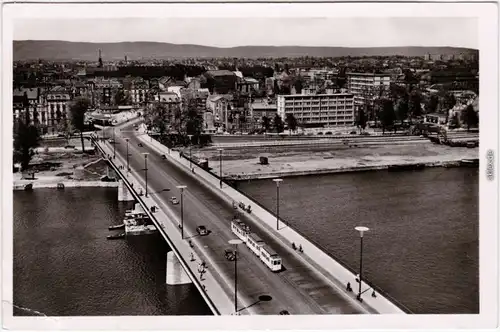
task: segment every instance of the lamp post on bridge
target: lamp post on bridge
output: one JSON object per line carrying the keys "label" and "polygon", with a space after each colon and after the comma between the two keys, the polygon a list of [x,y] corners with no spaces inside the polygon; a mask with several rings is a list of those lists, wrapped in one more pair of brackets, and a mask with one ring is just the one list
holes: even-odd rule
{"label": "lamp post on bridge", "polygon": [[222,189],[222,151],[225,149],[220,148],[216,149],[219,151],[220,167],[220,189]]}
{"label": "lamp post on bridge", "polygon": [[148,178],[147,173],[148,169],[147,164],[147,158],[149,153],[145,152],[143,152],[145,163],[145,180],[146,184],[145,193],[145,197],[148,197]]}
{"label": "lamp post on bridge", "polygon": [[369,231],[369,228],[362,226],[358,226],[354,228],[360,233],[360,258],[359,277],[359,289],[357,299],[358,301],[362,302],[362,297],[361,299],[362,291],[361,293],[362,281],[362,271],[363,251],[363,233]]}
{"label": "lamp post on bridge", "polygon": [[233,239],[228,241],[230,245],[231,244],[235,245],[234,252],[235,260],[234,258],[235,265],[234,263],[235,279],[235,284],[234,299],[234,303],[235,315],[237,312],[237,259],[238,255],[237,246],[243,242],[239,239]]}
{"label": "lamp post on bridge", "polygon": [[127,163],[127,172],[131,171],[130,170],[129,163],[129,138],[125,138],[126,143],[127,143],[126,147],[127,147],[126,149],[127,153],[126,157]]}
{"label": "lamp post on bridge", "polygon": [[117,157],[116,156],[116,148],[115,133],[115,127],[113,127],[113,158]]}
{"label": "lamp post on bridge", "polygon": [[175,186],[181,191],[181,198],[180,202],[181,208],[181,239],[184,239],[184,229],[183,220],[184,222],[183,213],[183,193],[185,188],[186,190],[187,186],[185,185],[177,185],[179,186]]}
{"label": "lamp post on bridge", "polygon": [[278,179],[274,179],[272,180],[276,183],[277,195],[277,204],[276,202],[277,208],[277,214],[276,225],[276,229],[279,230],[279,184],[284,180],[280,178],[276,178]]}
{"label": "lamp post on bridge", "polygon": [[190,167],[191,170],[192,166],[192,156],[191,152],[192,146],[192,140],[191,140],[193,136],[194,135],[188,135],[189,139],[189,151]]}

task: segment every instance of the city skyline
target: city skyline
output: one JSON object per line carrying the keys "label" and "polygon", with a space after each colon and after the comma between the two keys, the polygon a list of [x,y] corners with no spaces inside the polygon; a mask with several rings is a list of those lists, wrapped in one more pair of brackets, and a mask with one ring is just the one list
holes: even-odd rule
{"label": "city skyline", "polygon": [[[98,19],[19,19],[14,22],[14,40],[60,40],[74,42],[108,43],[131,42],[151,42],[196,45],[224,48],[243,46],[294,46],[317,47],[402,47],[410,46],[439,47],[460,47],[478,49],[478,25],[476,19],[455,17],[439,18],[422,17],[404,18],[224,18],[196,18],[196,21],[185,18],[147,19],[142,18]],[[127,38],[122,37],[126,28]]]}

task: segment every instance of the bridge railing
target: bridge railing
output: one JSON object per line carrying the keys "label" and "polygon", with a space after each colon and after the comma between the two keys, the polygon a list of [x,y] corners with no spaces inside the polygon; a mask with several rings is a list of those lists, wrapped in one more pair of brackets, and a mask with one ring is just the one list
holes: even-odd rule
{"label": "bridge railing", "polygon": [[[203,287],[196,278],[194,273],[191,270],[189,266],[171,240],[168,235],[154,215],[150,212],[149,208],[146,203],[144,203],[140,196],[136,191],[127,178],[113,162],[108,158],[106,158],[107,162],[111,165],[114,170],[121,178],[134,198],[142,207],[145,212],[151,220],[155,222],[157,228],[162,234],[165,239],[186,272],[197,288],[214,315],[221,315],[220,311],[217,308],[213,302],[208,295]],[[106,153],[99,144],[99,143],[94,140],[94,137],[90,137],[93,143],[104,156],[106,156]]]}
{"label": "bridge railing", "polygon": [[[302,232],[296,228],[293,228],[293,230],[320,249],[329,256],[339,263],[343,267],[355,275],[359,273],[349,266],[343,261],[334,255],[330,253],[327,249],[314,240],[307,236]],[[399,301],[394,298],[375,284],[363,278],[363,282],[374,290],[388,299],[392,302],[407,314],[411,314],[413,312],[411,310]],[[227,182],[223,176],[222,181],[225,185],[229,186],[235,190],[242,195],[246,197],[253,202],[253,203],[272,215],[275,215],[275,213],[260,203],[250,195],[238,189],[237,185],[238,181],[234,180]],[[182,152],[181,156],[199,167],[201,167],[197,164],[195,159],[190,159],[189,156]],[[220,181],[220,176],[209,171],[206,171],[211,175]],[[287,225],[291,225],[287,221],[280,216],[280,220]]]}

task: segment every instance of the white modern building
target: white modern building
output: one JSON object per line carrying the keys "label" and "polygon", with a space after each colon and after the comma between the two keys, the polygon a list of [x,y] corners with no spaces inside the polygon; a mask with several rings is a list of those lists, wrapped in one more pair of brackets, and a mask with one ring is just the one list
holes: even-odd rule
{"label": "white modern building", "polygon": [[361,105],[365,103],[367,99],[372,100],[382,91],[389,91],[391,80],[391,76],[388,74],[364,73],[347,73],[347,85],[349,93],[354,94],[354,101],[356,105]]}
{"label": "white modern building", "polygon": [[320,127],[343,126],[352,126],[355,120],[354,111],[354,95],[347,93],[340,93],[336,94],[328,94],[306,95],[299,94],[293,95],[281,95],[277,96],[277,113],[285,122],[287,114],[293,114],[299,124],[305,127]]}

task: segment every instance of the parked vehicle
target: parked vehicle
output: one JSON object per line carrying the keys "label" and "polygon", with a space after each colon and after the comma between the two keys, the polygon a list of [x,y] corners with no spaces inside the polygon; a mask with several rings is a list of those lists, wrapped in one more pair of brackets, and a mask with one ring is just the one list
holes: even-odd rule
{"label": "parked vehicle", "polygon": [[142,143],[138,143],[139,148],[140,147],[143,147],[143,144]]}
{"label": "parked vehicle", "polygon": [[179,203],[178,199],[174,196],[172,198],[171,196],[170,202],[174,205],[180,204]]}
{"label": "parked vehicle", "polygon": [[230,261],[234,261],[236,257],[235,254],[235,252],[231,249],[225,249],[225,258]]}
{"label": "parked vehicle", "polygon": [[208,235],[208,231],[205,226],[201,225],[196,228],[197,233],[201,236]]}

